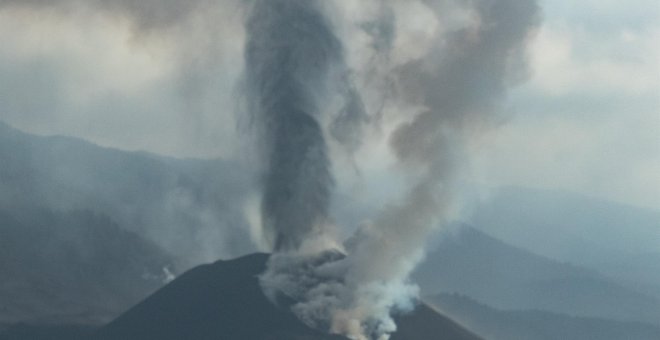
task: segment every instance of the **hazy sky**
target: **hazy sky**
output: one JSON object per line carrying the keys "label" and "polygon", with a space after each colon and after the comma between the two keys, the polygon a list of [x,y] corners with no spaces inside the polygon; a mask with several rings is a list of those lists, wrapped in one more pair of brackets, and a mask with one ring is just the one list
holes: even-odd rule
{"label": "hazy sky", "polygon": [[[236,148],[236,122],[233,115],[237,108],[235,84],[241,73],[243,36],[241,11],[234,1],[219,1],[224,6],[208,6],[213,1],[194,1],[204,4],[204,11],[195,11],[184,5],[172,12],[146,13],[135,4],[135,14],[126,15],[111,5],[102,5],[103,11],[86,8],[83,1],[52,1],[72,4],[37,10],[16,5],[22,1],[0,0],[0,119],[20,129],[40,134],[58,134],[82,137],[98,144],[132,150],[138,149],[176,156],[197,157],[231,156]],[[567,189],[589,195],[647,207],[660,208],[660,33],[660,3],[653,0],[616,1],[612,0],[544,0],[543,5],[543,23],[531,46],[529,80],[512,92],[507,104],[509,113],[499,128],[488,133],[474,145],[471,156],[476,182],[491,186],[513,184],[546,188]]]}

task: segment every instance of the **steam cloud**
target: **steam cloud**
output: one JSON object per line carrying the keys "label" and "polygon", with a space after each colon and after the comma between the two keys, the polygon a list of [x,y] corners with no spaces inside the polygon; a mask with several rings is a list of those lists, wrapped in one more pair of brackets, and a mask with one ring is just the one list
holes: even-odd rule
{"label": "steam cloud", "polygon": [[[397,329],[391,314],[411,309],[418,289],[406,279],[423,256],[423,246],[431,231],[449,220],[458,193],[457,182],[463,162],[461,156],[464,145],[480,131],[494,123],[507,89],[524,75],[524,47],[537,21],[538,4],[530,0],[485,0],[454,3],[450,1],[424,1],[440,24],[453,13],[466,13],[466,19],[437,33],[425,55],[397,65],[389,57],[395,38],[396,3],[381,2],[379,14],[363,27],[372,38],[372,48],[380,65],[372,70],[391,72],[398,91],[388,93],[410,109],[396,112],[406,118],[392,131],[389,144],[400,165],[409,171],[414,180],[403,200],[393,203],[346,242],[346,254],[341,256],[321,246],[305,247],[305,241],[325,234],[323,227],[329,224],[327,206],[332,182],[323,131],[318,118],[323,109],[318,106],[327,94],[328,69],[332,63],[341,63],[341,44],[333,34],[323,9],[314,1],[279,0],[257,2],[247,25],[248,41],[246,70],[252,102],[256,103],[255,111],[266,127],[264,134],[269,158],[264,190],[263,213],[267,230],[275,235],[275,251],[261,282],[265,291],[275,298],[281,293],[296,301],[291,309],[309,325],[356,339],[386,339]],[[415,106],[423,108],[418,113],[413,110]]]}

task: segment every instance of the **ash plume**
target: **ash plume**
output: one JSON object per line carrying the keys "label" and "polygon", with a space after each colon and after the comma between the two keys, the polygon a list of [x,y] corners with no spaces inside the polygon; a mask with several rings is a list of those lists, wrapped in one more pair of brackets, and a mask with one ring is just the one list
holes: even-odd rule
{"label": "ash plume", "polygon": [[265,166],[263,182],[262,218],[265,233],[276,251],[298,249],[304,240],[322,234],[328,222],[328,207],[333,180],[331,175],[326,143],[319,120],[323,110],[321,106],[328,91],[331,67],[341,61],[341,45],[321,12],[317,1],[289,0],[259,0],[254,3],[246,25],[247,40],[245,50],[247,100],[252,117],[260,132],[261,143]]}
{"label": "ash plume", "polygon": [[[508,88],[525,74],[524,49],[538,20],[538,6],[534,0],[482,0],[468,2],[424,1],[427,10],[432,11],[439,25],[443,25],[452,11],[468,13],[466,21],[444,26],[436,32],[427,51],[417,58],[398,64],[386,55],[375,59],[390,64],[376,69],[394,71],[398,108],[388,118],[404,122],[395,127],[389,138],[390,147],[400,166],[408,172],[413,181],[401,202],[393,202],[346,242],[346,256],[319,261],[316,257],[298,253],[276,253],[262,279],[264,290],[272,296],[278,291],[295,300],[292,310],[309,325],[356,339],[387,339],[396,329],[391,314],[412,309],[418,290],[407,277],[424,255],[424,244],[430,233],[450,220],[459,201],[461,172],[465,162],[464,149],[467,142],[478,136],[479,132],[495,124]],[[307,137],[306,130],[300,130],[296,141],[308,144],[285,147],[303,157],[309,148],[325,150],[319,125],[313,125],[314,138]],[[390,53],[397,34],[391,30],[383,30],[383,34],[373,34],[372,50],[382,54]],[[287,232],[301,233],[293,237],[298,245],[302,244],[315,222],[304,210],[301,216],[304,225],[289,224]],[[316,154],[316,183],[330,184],[327,158],[320,152]],[[310,205],[287,207],[279,212],[271,212],[266,204],[265,217],[299,213]],[[379,15],[368,27],[394,27],[395,17]],[[320,89],[318,73],[299,73],[311,82],[313,91]],[[280,73],[259,73],[263,76],[277,76],[273,79],[260,79],[261,83],[275,82],[286,77]],[[313,218],[327,219],[326,205],[318,205]],[[323,20],[317,20],[311,32],[328,29]],[[275,1],[284,8],[301,4],[295,1]],[[325,41],[324,46],[339,49],[341,45],[333,39]],[[327,202],[328,185],[316,191],[323,194],[323,202]],[[274,96],[272,103],[291,95],[286,92]],[[381,2],[382,7],[390,5],[395,16],[397,6],[390,2]],[[288,105],[298,105],[299,98],[292,97]],[[267,203],[271,194],[267,183],[265,197]],[[285,61],[277,70],[287,70],[289,66]],[[297,108],[284,106],[293,114]],[[271,117],[277,117],[277,111],[270,111]],[[260,65],[248,62],[247,68]],[[281,48],[279,53],[288,53],[286,48]]]}
{"label": "ash plume", "polygon": [[[148,0],[142,1],[114,0],[0,0],[0,8],[38,8],[64,13],[77,6],[128,19],[137,35],[152,36],[178,28],[177,42],[188,48],[179,67],[192,66],[203,79],[216,55],[234,54],[201,49],[185,30],[202,22],[215,24],[220,16],[203,17],[213,8],[235,6],[248,13],[242,28],[227,27],[227,36],[245,40],[242,59],[234,64],[245,67],[240,88],[259,152],[262,230],[274,252],[261,279],[262,290],[276,302],[285,301],[299,318],[312,327],[356,339],[387,339],[397,329],[391,315],[413,309],[418,289],[407,277],[424,255],[424,244],[429,235],[453,218],[461,196],[461,181],[466,177],[467,145],[498,123],[508,88],[525,79],[525,47],[539,19],[537,0],[244,0]],[[405,174],[406,191],[401,198],[393,199],[368,221],[354,221],[363,225],[344,243],[334,232],[330,204],[336,180],[331,166],[343,160],[333,158],[333,141],[351,153],[359,150],[364,140],[379,134],[385,138],[397,169]]]}
{"label": "ash plume", "polygon": [[[457,183],[464,160],[463,146],[484,128],[494,124],[507,89],[524,70],[524,48],[538,19],[538,8],[535,1],[501,0],[464,2],[474,19],[466,26],[437,37],[434,46],[424,58],[399,66],[398,76],[400,88],[405,99],[420,104],[425,108],[411,120],[398,126],[391,135],[390,145],[399,162],[416,174],[417,179],[402,202],[393,204],[364,229],[349,251],[346,280],[354,285],[350,291],[358,291],[375,283],[383,283],[406,288],[408,275],[423,256],[423,245],[431,232],[448,221],[457,199]],[[363,304],[389,307],[397,305],[400,295],[396,293],[363,300],[354,298]],[[357,303],[345,311],[349,319],[363,319],[363,305]],[[429,7],[438,4],[428,0]],[[440,21],[442,13],[435,12]]]}

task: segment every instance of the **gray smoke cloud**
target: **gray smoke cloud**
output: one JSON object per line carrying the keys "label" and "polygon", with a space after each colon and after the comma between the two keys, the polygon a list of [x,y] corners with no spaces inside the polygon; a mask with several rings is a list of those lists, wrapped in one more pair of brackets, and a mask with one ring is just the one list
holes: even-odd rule
{"label": "gray smoke cloud", "polygon": [[245,76],[248,109],[252,119],[260,133],[260,143],[264,160],[262,215],[265,234],[276,250],[297,250],[305,240],[325,234],[329,222],[328,211],[333,183],[324,133],[321,123],[333,96],[346,96],[345,105],[338,113],[333,121],[333,131],[335,136],[353,146],[358,142],[354,139],[362,111],[362,105],[359,98],[347,80],[341,43],[335,35],[328,19],[324,16],[319,2],[306,0],[260,0],[254,2],[246,23]]}
{"label": "gray smoke cloud", "polygon": [[157,33],[172,26],[180,23],[200,8],[215,3],[208,0],[191,0],[187,1],[173,0],[145,0],[141,1],[121,0],[0,0],[0,6],[7,8],[36,8],[47,9],[64,13],[78,10],[82,8],[88,8],[97,12],[101,11],[129,18],[137,32],[145,33],[150,31]]}
{"label": "gray smoke cloud", "polygon": [[[408,192],[400,202],[393,202],[345,243],[346,256],[310,255],[308,249],[294,253],[275,254],[261,282],[269,296],[276,298],[278,291],[298,302],[291,309],[309,325],[356,339],[387,339],[396,329],[392,314],[412,309],[417,293],[417,287],[408,280],[409,275],[424,254],[424,244],[433,231],[448,222],[459,204],[461,171],[464,164],[463,150],[467,142],[497,122],[507,88],[523,78],[525,73],[524,52],[531,33],[538,22],[538,7],[535,1],[501,0],[484,0],[464,2],[424,1],[427,10],[432,11],[439,24],[445,24],[454,12],[465,14],[465,19],[445,25],[436,32],[427,51],[421,56],[397,65],[389,56],[395,42],[396,3],[381,2],[386,10],[373,17],[370,23],[361,25],[372,38],[370,48],[377,53],[372,61],[387,65],[376,66],[365,74],[392,71],[396,89],[391,94],[400,106],[409,110],[393,109],[388,118],[403,122],[394,128],[389,138],[390,147],[400,166],[409,173],[411,184]],[[316,163],[317,174],[326,184],[328,162],[325,157]],[[324,20],[316,20],[313,27],[325,31]],[[323,47],[341,48],[333,41]],[[300,211],[292,208],[282,212],[295,213]],[[293,152],[304,146],[288,147]],[[321,191],[326,198],[328,186]],[[318,82],[318,78],[311,78],[311,84]],[[323,142],[315,139],[313,146]]]}
{"label": "gray smoke cloud", "polygon": [[329,197],[333,180],[329,170],[327,148],[318,118],[321,113],[320,98],[328,89],[327,80],[331,65],[340,58],[340,43],[333,34],[326,20],[319,11],[317,3],[312,1],[263,0],[255,3],[246,25],[247,43],[245,52],[247,99],[250,110],[261,127],[266,167],[262,208],[264,227],[276,250],[295,249],[306,239],[319,232],[328,219]]}
{"label": "gray smoke cloud", "polygon": [[[124,121],[120,129],[127,131],[120,139],[131,139],[130,129],[141,124],[155,131],[169,130],[175,132],[166,138],[160,138],[160,144],[176,145],[177,133],[184,135],[195,125],[219,121],[233,129],[231,109],[218,110],[223,106],[222,96],[211,91],[233,86],[234,80],[220,66],[227,59],[241,67],[240,52],[228,51],[227,37],[236,37],[241,41],[243,4],[238,0],[200,1],[158,0],[154,1],[80,0],[26,1],[0,0],[0,13],[5,18],[15,16],[26,21],[23,28],[27,31],[47,22],[46,29],[83,20],[80,29],[93,31],[101,25],[110,32],[120,32],[130,50],[150,49],[152,43],[177,46],[154,51],[154,63],[166,61],[172,66],[152,87],[125,94],[113,93],[94,94],[85,99],[91,104],[79,107],[70,104],[44,103],[26,78],[33,77],[58,93],[67,83],[39,68],[18,74],[2,72],[6,83],[26,82],[11,86],[19,91],[3,93],[6,102],[0,120],[19,115],[56,119],[42,119],[46,124],[64,119],[80,125],[82,130],[99,129],[115,136],[113,125],[127,115],[140,117],[138,122]],[[48,146],[38,145],[23,151],[20,144],[7,142],[23,156],[9,163],[26,164],[26,176],[21,180],[10,180],[2,186],[19,188],[16,194],[3,189],[0,199],[7,208],[17,201],[26,206],[41,206],[58,211],[91,210],[107,214],[122,226],[157,244],[179,260],[181,270],[220,258],[231,258],[256,250],[249,236],[243,205],[254,186],[248,169],[233,159],[200,161],[192,159],[176,160],[145,155],[146,160],[116,151],[81,152],[76,149],[77,143],[52,143]],[[27,98],[16,102],[43,103],[36,109],[12,104],[10,97],[15,93],[26,93]],[[97,167],[89,165],[105,160],[106,154],[124,160]],[[45,45],[62,33],[55,29],[44,34]],[[52,66],[57,73],[76,73],[76,67]],[[52,63],[48,52],[38,58],[46,64]],[[182,118],[173,124],[166,118],[174,115]],[[103,40],[97,42],[90,39],[91,45],[105,47]],[[217,118],[205,120],[209,110]],[[227,19],[232,16],[239,16],[235,23]],[[77,110],[81,112],[70,115],[63,113]],[[104,69],[93,69],[102,75]],[[88,78],[98,76],[93,71]],[[152,137],[143,131],[144,138]],[[127,74],[132,70],[120,70]]]}
{"label": "gray smoke cloud", "polygon": [[[537,4],[532,1],[494,0],[490,1],[474,1],[466,3],[474,19],[469,26],[439,36],[430,52],[423,58],[400,66],[398,74],[400,89],[407,100],[418,101],[425,109],[414,118],[395,129],[390,140],[391,147],[401,164],[416,174],[418,178],[403,201],[390,207],[365,228],[349,250],[347,281],[353,285],[349,291],[355,292],[381,282],[396,287],[392,292],[352,299],[357,302],[343,313],[348,320],[364,320],[364,304],[384,308],[397,307],[402,294],[412,291],[406,279],[423,254],[422,246],[433,230],[450,219],[459,194],[456,186],[462,164],[462,152],[465,142],[485,127],[493,124],[507,87],[515,80],[523,66],[524,46],[537,22]],[[374,315],[387,315],[387,311],[381,310]],[[386,317],[382,322],[387,325],[392,320]],[[352,326],[348,322],[346,327],[349,331]],[[442,13],[435,13],[440,20]]]}
{"label": "gray smoke cloud", "polygon": [[[262,197],[261,208],[263,236],[275,251],[260,281],[265,292],[276,302],[284,294],[294,313],[308,325],[355,339],[387,339],[396,329],[392,315],[413,309],[418,288],[407,277],[424,255],[424,244],[429,235],[450,220],[460,202],[461,185],[466,164],[464,148],[482,132],[498,123],[507,89],[525,78],[525,47],[539,19],[536,0],[412,0],[408,1],[380,0],[251,0],[138,0],[0,0],[2,8],[41,8],[65,13],[83,7],[128,19],[138,39],[172,32],[186,25],[217,29],[215,20],[200,20],[207,12],[231,6],[244,9],[247,15],[243,29],[229,28],[230,35],[245,40],[243,59],[235,63],[245,67],[240,85],[250,127],[257,136]],[[384,134],[398,170],[406,174],[407,191],[399,198],[394,198],[344,243],[334,232],[333,219],[329,208],[336,180],[333,175],[333,165],[345,159],[332,157],[335,142],[349,153],[358,151],[372,129]],[[211,44],[199,49],[198,40],[188,41],[184,28],[176,38],[184,46],[179,67],[186,75],[181,78],[193,104],[209,82],[207,72],[220,52]]]}
{"label": "gray smoke cloud", "polygon": [[[111,0],[78,0],[28,1],[0,0],[0,14],[9,19],[5,24],[10,29],[3,36],[11,42],[10,31],[15,29],[16,39],[25,39],[29,54],[21,61],[23,67],[11,72],[5,71],[6,78],[14,77],[27,84],[7,93],[6,107],[2,120],[20,129],[41,134],[60,134],[81,137],[98,144],[132,150],[145,150],[178,157],[210,158],[215,157],[231,158],[242,143],[236,133],[234,118],[235,84],[242,71],[243,20],[246,2],[241,0],[159,0],[133,1]],[[72,90],[75,95],[100,85],[105,90],[85,96],[85,102],[78,102],[60,90],[72,85],[77,75],[86,72],[85,84]],[[51,97],[35,85],[43,77],[53,77],[59,84],[54,91],[59,95]],[[34,71],[28,66],[31,57],[45,60],[44,70]],[[48,38],[41,41],[29,41],[30,31],[43,31]],[[80,51],[69,51],[57,45],[82,43]],[[16,58],[8,49],[2,61],[6,63]],[[158,120],[162,126],[156,130],[143,128]],[[82,127],[79,121],[94,121],[91,127]],[[134,64],[141,59],[145,62],[142,66]],[[127,137],[114,138],[121,133]],[[78,58],[81,52],[87,56]],[[31,103],[27,107],[22,102]],[[128,69],[137,66],[135,71]]]}

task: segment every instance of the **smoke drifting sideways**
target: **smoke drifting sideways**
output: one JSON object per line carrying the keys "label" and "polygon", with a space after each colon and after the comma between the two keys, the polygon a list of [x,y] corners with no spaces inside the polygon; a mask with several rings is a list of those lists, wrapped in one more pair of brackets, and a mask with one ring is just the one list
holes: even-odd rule
{"label": "smoke drifting sideways", "polygon": [[[393,202],[372,220],[366,223],[341,248],[339,240],[334,240],[328,208],[333,182],[325,137],[328,130],[333,137],[342,139],[342,134],[332,133],[332,126],[323,125],[333,113],[325,106],[334,95],[333,72],[361,71],[345,69],[342,40],[335,34],[328,18],[333,12],[316,1],[290,0],[255,1],[246,25],[247,40],[245,69],[250,110],[260,129],[265,164],[262,209],[264,227],[276,250],[260,280],[265,292],[274,299],[283,294],[295,303],[290,308],[308,325],[355,339],[387,339],[397,329],[391,315],[413,309],[418,290],[407,278],[424,254],[424,243],[431,233],[450,219],[455,205],[459,204],[461,170],[465,164],[462,149],[483,130],[496,124],[508,88],[525,77],[525,47],[538,22],[539,10],[534,0],[425,1],[419,4],[432,13],[439,26],[428,48],[419,56],[399,63],[388,54],[396,52],[397,28],[410,23],[397,16],[403,5],[393,1],[372,1],[378,10],[368,22],[356,23],[373,39],[368,47],[379,64],[362,73],[386,72],[380,79],[393,79],[394,89],[382,96],[397,102],[384,118],[356,120],[378,124],[388,118],[399,122],[388,138],[390,147],[400,166],[409,173],[412,183],[401,201]],[[358,88],[349,101],[356,102],[355,97],[374,89]],[[347,1],[333,1],[334,6],[350,6]],[[464,20],[449,20],[456,13],[463,14]],[[367,114],[372,117],[382,113],[367,109]]]}

